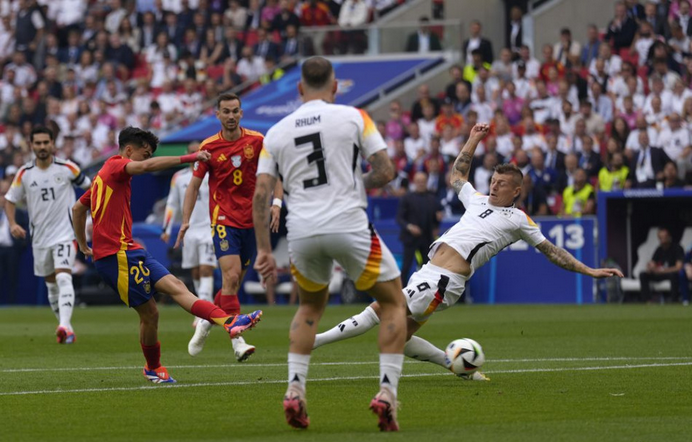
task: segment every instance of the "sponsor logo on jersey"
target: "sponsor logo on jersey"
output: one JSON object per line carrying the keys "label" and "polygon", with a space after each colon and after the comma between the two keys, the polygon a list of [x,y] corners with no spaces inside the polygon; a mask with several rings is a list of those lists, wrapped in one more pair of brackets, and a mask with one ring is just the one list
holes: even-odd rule
{"label": "sponsor logo on jersey", "polygon": [[252,146],[248,144],[244,148],[244,154],[246,159],[252,159],[254,156],[254,150]]}
{"label": "sponsor logo on jersey", "polygon": [[232,165],[237,168],[240,167],[242,159],[240,155],[235,155],[231,157],[231,159]]}
{"label": "sponsor logo on jersey", "polygon": [[217,158],[217,162],[222,162],[227,160],[227,157],[222,152]]}

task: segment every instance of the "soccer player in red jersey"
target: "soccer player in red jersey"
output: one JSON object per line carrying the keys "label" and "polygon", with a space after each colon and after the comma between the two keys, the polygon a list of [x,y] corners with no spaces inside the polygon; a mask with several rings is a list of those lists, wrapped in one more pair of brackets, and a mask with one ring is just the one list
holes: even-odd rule
{"label": "soccer player in red jersey", "polygon": [[[95,266],[105,282],[117,292],[124,303],[136,310],[140,318],[140,342],[146,361],[143,373],[146,378],[155,383],[171,383],[175,382],[160,362],[160,344],[158,340],[158,312],[154,294],[158,292],[167,294],[186,310],[194,315],[223,326],[232,338],[253,327],[260,320],[261,310],[247,315],[229,315],[208,301],[200,300],[186,289],[186,285],[173,276],[147,252],[132,240],[132,218],[130,207],[132,176],[167,169],[183,163],[204,162],[210,159],[209,153],[202,151],[178,157],[163,157],[151,158],[157,147],[158,139],[153,133],[137,128],[129,127],[121,131],[119,137],[119,153],[106,161],[94,180],[91,187],[73,206],[73,224],[80,249],[86,256],[93,256]],[[85,233],[87,210],[91,210],[93,224],[93,249],[88,246]]]}
{"label": "soccer player in red jersey", "polygon": [[[180,245],[188,228],[192,211],[197,200],[198,192],[205,175],[209,173],[209,207],[214,248],[222,274],[222,287],[215,297],[215,304],[223,309],[228,314],[236,314],[241,310],[237,295],[240,284],[256,252],[255,235],[253,227],[252,203],[255,187],[257,166],[264,139],[263,135],[240,126],[242,114],[240,97],[233,94],[222,94],[217,99],[216,116],[221,123],[222,131],[204,140],[200,146],[200,151],[209,153],[212,157],[206,162],[196,162],[183,202],[183,218],[176,246]],[[189,353],[193,356],[201,352],[212,323],[205,321],[198,321],[195,332],[188,346]],[[255,347],[246,343],[241,337],[232,340],[236,358],[240,363],[254,353]],[[281,183],[277,181],[272,208],[272,229],[277,230],[283,193]]]}

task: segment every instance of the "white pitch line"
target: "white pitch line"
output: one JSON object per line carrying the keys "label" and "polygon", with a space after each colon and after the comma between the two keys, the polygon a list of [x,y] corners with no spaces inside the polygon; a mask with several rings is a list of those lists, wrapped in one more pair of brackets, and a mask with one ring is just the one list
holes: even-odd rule
{"label": "white pitch line", "polygon": [[[0,392],[0,396],[38,395],[43,394],[88,393],[108,392],[119,391],[135,391],[178,388],[233,386],[253,385],[262,384],[282,384],[286,382],[285,380],[266,380],[264,381],[243,381],[212,383],[179,384],[131,387],[98,388],[92,389],[52,390],[25,391],[7,392]],[[692,362],[685,362],[683,363],[650,364],[612,366],[560,368],[542,368],[519,370],[508,370],[486,371],[487,374],[507,374],[550,372],[573,371],[586,371],[643,368],[678,366],[692,366]],[[379,379],[379,376],[354,376],[350,377],[335,377],[310,379],[309,382],[321,382],[353,380]],[[410,378],[440,376],[451,376],[451,373],[439,372],[433,373],[403,374],[402,377]]]}
{"label": "white pitch line", "polygon": [[[606,357],[604,358],[546,358],[524,359],[487,359],[486,361],[492,363],[512,363],[535,362],[577,362],[622,361],[635,360],[639,361],[648,360],[690,360],[692,357]],[[143,367],[140,366],[112,366],[108,367],[76,367],[32,368],[10,369],[0,369],[0,373],[54,372],[89,371],[105,371],[139,369]],[[167,365],[167,368],[174,369],[217,368],[236,368],[277,367],[282,367],[288,365],[284,363],[248,364],[232,364],[194,365]],[[380,363],[377,361],[361,361],[359,362],[332,362],[312,363],[311,366],[331,366],[354,365],[375,365]],[[414,364],[426,363],[408,359],[405,363]]]}

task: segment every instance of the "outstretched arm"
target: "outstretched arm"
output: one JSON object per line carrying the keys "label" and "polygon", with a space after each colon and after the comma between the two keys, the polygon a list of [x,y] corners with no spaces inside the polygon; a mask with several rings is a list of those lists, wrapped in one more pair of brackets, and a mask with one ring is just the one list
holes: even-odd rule
{"label": "outstretched arm", "polygon": [[152,158],[142,161],[130,161],[125,167],[126,172],[130,175],[138,175],[167,169],[183,163],[191,163],[197,161],[201,161],[205,162],[209,160],[211,156],[208,151],[198,151],[198,152],[178,157],[166,156]]}
{"label": "outstretched arm", "polygon": [[266,281],[273,278],[276,280],[276,265],[272,253],[269,229],[269,199],[276,184],[277,178],[267,173],[260,173],[257,177],[253,202],[253,222],[255,231],[257,248],[257,254],[254,267],[261,276]]}
{"label": "outstretched arm", "polygon": [[477,146],[480,142],[487,134],[489,130],[489,125],[485,124],[476,124],[472,129],[469,138],[456,159],[450,175],[450,182],[456,193],[458,194],[463,186],[468,180],[471,163]]}
{"label": "outstretched arm", "polygon": [[394,179],[396,174],[394,166],[387,154],[386,150],[380,150],[367,158],[372,170],[363,175],[363,181],[366,189],[370,189],[381,188]]}
{"label": "outstretched arm", "polygon": [[80,251],[87,257],[93,256],[92,250],[88,245],[86,237],[86,226],[88,207],[78,200],[74,205],[72,209],[72,219],[74,232]]}
{"label": "outstretched arm", "polygon": [[601,278],[614,276],[625,277],[618,269],[604,268],[593,269],[585,265],[572,256],[569,252],[562,248],[554,245],[548,239],[535,246],[541,252],[554,264],[562,268],[570,271],[579,273],[596,278]]}

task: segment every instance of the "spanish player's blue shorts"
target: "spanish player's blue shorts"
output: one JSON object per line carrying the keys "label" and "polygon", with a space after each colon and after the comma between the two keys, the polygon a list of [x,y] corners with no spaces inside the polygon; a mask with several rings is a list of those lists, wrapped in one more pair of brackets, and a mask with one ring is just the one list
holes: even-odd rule
{"label": "spanish player's blue shorts", "polygon": [[144,249],[135,249],[137,250],[121,251],[98,260],[94,263],[97,270],[105,282],[118,293],[122,301],[130,307],[136,307],[145,303],[156,293],[155,286],[158,281],[171,273]]}
{"label": "spanish player's blue shorts", "polygon": [[212,236],[214,245],[214,249],[217,259],[229,255],[238,255],[240,258],[243,270],[248,267],[255,256],[256,252],[256,242],[254,228],[242,229],[221,225],[216,225],[212,227]]}

